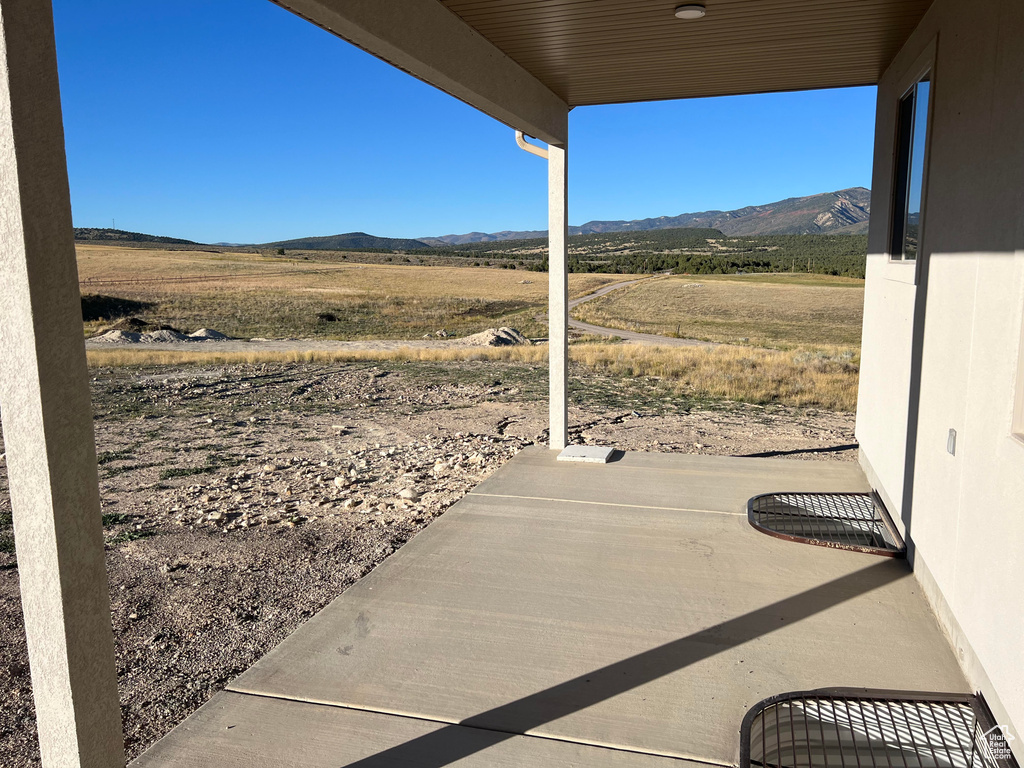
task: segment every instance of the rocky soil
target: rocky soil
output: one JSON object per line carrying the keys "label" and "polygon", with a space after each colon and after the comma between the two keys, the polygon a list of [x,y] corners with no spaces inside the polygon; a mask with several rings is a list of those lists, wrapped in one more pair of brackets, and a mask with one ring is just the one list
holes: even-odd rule
{"label": "rocky soil", "polygon": [[[346,588],[365,574],[523,447],[546,439],[545,368],[521,363],[467,362],[225,367],[94,371],[93,390],[107,557],[121,701],[128,753],[137,755]],[[852,415],[733,404],[695,403],[675,397],[657,381],[607,380],[575,372],[572,419],[575,440],[628,449],[740,455],[786,455],[796,459],[855,460]],[[0,458],[0,752],[4,766],[39,765],[15,557],[10,546],[10,513],[5,464]]]}

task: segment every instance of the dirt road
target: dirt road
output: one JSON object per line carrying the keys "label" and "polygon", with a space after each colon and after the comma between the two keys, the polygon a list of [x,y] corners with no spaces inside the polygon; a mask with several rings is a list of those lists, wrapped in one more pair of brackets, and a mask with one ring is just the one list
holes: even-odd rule
{"label": "dirt road", "polygon": [[[582,333],[610,337],[617,337],[632,343],[660,346],[710,347],[719,345],[694,339],[677,338],[604,327],[583,322],[575,319],[570,316],[569,327]],[[647,277],[606,286],[592,293],[569,302],[569,311],[586,302],[614,291],[619,290],[653,278]]]}

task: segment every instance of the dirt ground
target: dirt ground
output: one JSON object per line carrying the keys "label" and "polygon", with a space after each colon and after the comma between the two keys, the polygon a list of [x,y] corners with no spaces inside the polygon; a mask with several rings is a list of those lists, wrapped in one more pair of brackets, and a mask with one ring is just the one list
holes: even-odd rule
{"label": "dirt ground", "polygon": [[[401,545],[524,446],[546,440],[546,367],[532,363],[477,362],[236,366],[94,370],[93,393],[109,579],[122,711],[128,754],[137,755]],[[605,379],[575,371],[572,415],[574,441],[612,445],[622,449],[734,455],[782,455],[798,460],[856,460],[852,414],[679,400],[656,381]],[[6,767],[39,765],[15,557],[10,550],[10,513],[5,462],[0,462],[0,554],[0,754]]]}

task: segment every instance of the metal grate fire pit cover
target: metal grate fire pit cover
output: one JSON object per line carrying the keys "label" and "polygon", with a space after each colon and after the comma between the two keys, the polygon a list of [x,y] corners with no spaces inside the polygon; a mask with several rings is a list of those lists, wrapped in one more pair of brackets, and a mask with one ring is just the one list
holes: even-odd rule
{"label": "metal grate fire pit cover", "polygon": [[764,700],[749,711],[742,724],[740,768],[759,766],[766,768],[1017,768],[1002,727],[997,725],[980,695],[901,692],[848,688],[833,688],[813,691],[786,693]]}
{"label": "metal grate fire pit cover", "polygon": [[748,520],[753,527],[767,534],[781,538],[821,546],[851,550],[892,557],[905,556],[906,551],[904,543],[879,497],[874,493],[773,493],[755,496],[748,501]]}

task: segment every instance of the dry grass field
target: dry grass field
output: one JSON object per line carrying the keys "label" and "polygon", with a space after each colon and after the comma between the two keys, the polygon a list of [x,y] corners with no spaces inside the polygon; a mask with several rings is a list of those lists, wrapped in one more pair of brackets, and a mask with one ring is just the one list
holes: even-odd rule
{"label": "dry grass field", "polygon": [[[784,350],[759,349],[742,346],[696,347],[662,347],[590,342],[570,346],[574,378],[585,388],[602,379],[651,381],[669,395],[696,401],[730,400],[740,402],[823,408],[842,411],[855,411],[859,361],[851,351],[842,349]],[[163,350],[120,348],[88,350],[89,362],[94,367],[318,363],[390,362],[455,363],[470,361],[499,361],[531,365],[547,362],[546,345],[511,347],[456,347],[444,349],[406,347],[396,350],[364,350],[284,352],[235,352]]]}
{"label": "dry grass field", "polygon": [[[459,336],[500,325],[513,325],[528,335],[544,336],[547,330],[533,318],[547,306],[547,274],[516,270],[327,262],[239,253],[121,248],[88,244],[76,246],[82,294],[101,295],[138,302],[136,314],[151,322],[172,325],[188,332],[205,326],[238,337],[303,337],[347,339],[414,339],[442,329]],[[580,274],[571,276],[570,289],[574,298],[629,276]],[[109,324],[106,319],[86,322],[85,333],[92,333]]]}
{"label": "dry grass field", "polygon": [[659,347],[630,344],[584,344],[570,348],[570,358],[589,374],[614,378],[641,378],[666,384],[676,395],[703,401],[726,400],[758,404],[774,403],[800,407],[817,407],[840,411],[856,411],[859,359],[852,351],[840,348],[826,348],[783,350],[761,349],[741,346],[697,347]]}
{"label": "dry grass field", "polygon": [[[81,292],[137,303],[133,315],[188,331],[206,326],[241,338],[416,339],[443,328],[457,337],[499,325],[512,325],[530,336],[546,336],[546,327],[535,319],[547,306],[547,274],[504,269],[327,262],[250,254],[171,250],[143,250],[91,245],[78,245]],[[583,340],[570,349],[577,375],[612,379],[647,378],[676,395],[702,400],[729,400],[848,410],[855,409],[863,281],[812,275],[741,275],[655,278],[587,302],[573,312],[579,319],[604,326],[730,343],[720,348],[662,348]],[[546,347],[488,348],[454,346],[450,348],[353,349],[340,351],[160,350],[118,347],[88,351],[91,366],[361,362],[366,360],[409,362],[503,361],[527,365],[546,361]],[[634,276],[573,274],[570,294],[575,298]],[[109,325],[109,319],[85,322],[86,334]]]}
{"label": "dry grass field", "polygon": [[862,322],[864,281],[856,279],[818,275],[751,274],[747,275],[681,275],[650,280],[585,303],[573,311],[573,316],[582,321],[606,327],[703,340],[784,349],[808,346],[859,348]]}

